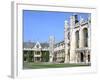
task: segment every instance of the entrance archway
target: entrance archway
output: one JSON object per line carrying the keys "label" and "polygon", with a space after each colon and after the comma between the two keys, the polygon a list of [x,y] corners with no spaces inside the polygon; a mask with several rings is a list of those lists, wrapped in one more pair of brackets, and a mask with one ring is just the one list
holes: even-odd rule
{"label": "entrance archway", "polygon": [[81,62],[84,62],[84,55],[82,51],[80,54],[80,58]]}
{"label": "entrance archway", "polygon": [[88,55],[88,62],[90,62],[90,55]]}

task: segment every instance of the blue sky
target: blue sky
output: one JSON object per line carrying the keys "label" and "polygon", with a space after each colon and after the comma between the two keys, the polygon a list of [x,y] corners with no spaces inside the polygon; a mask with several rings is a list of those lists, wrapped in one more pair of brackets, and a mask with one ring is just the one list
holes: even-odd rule
{"label": "blue sky", "polygon": [[69,21],[70,16],[74,14],[77,14],[78,15],[78,19],[80,19],[80,16],[85,19],[87,19],[89,15],[88,13],[83,13],[67,12],[57,12],[45,11],[41,11],[27,10],[23,10],[23,34],[24,42],[32,41],[33,43],[33,41],[37,42],[35,41],[44,42],[48,42],[49,38],[49,36],[54,35],[55,37],[56,42],[62,41],[64,38],[64,21],[67,20]]}

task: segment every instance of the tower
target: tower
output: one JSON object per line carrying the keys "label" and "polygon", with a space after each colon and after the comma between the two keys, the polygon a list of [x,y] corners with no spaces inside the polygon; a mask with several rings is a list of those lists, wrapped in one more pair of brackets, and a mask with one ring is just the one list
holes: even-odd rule
{"label": "tower", "polygon": [[70,63],[76,63],[76,52],[75,54],[76,43],[75,30],[75,26],[77,22],[78,24],[78,19],[77,15],[72,15],[70,18]]}
{"label": "tower", "polygon": [[75,27],[75,25],[78,21],[78,16],[75,14],[73,14],[70,18],[70,27],[73,28]]}
{"label": "tower", "polygon": [[49,58],[49,62],[53,62],[54,49],[55,40],[54,36],[50,36],[49,39],[49,54],[50,52]]}
{"label": "tower", "polygon": [[69,33],[70,33],[69,28],[68,21],[66,19],[65,23],[64,32],[64,36],[65,48],[65,59],[64,63],[69,63],[69,36],[70,38]]}

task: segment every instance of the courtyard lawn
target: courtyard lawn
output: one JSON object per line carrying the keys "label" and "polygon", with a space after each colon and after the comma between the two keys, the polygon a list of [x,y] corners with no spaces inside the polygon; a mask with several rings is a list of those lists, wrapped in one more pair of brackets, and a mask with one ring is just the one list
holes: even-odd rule
{"label": "courtyard lawn", "polygon": [[91,66],[88,64],[72,64],[58,63],[39,63],[27,62],[29,63],[25,62],[24,63],[23,67],[24,65],[24,69],[34,69],[47,68],[57,68],[70,67],[78,67],[87,66]]}

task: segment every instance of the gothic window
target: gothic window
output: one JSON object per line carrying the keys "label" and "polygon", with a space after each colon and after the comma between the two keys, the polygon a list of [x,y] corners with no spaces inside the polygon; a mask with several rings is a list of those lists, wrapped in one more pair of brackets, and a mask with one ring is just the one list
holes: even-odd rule
{"label": "gothic window", "polygon": [[83,35],[84,43],[84,47],[88,47],[88,32],[87,28],[84,28],[83,31]]}
{"label": "gothic window", "polygon": [[75,35],[76,39],[76,48],[79,48],[79,31],[76,31]]}

